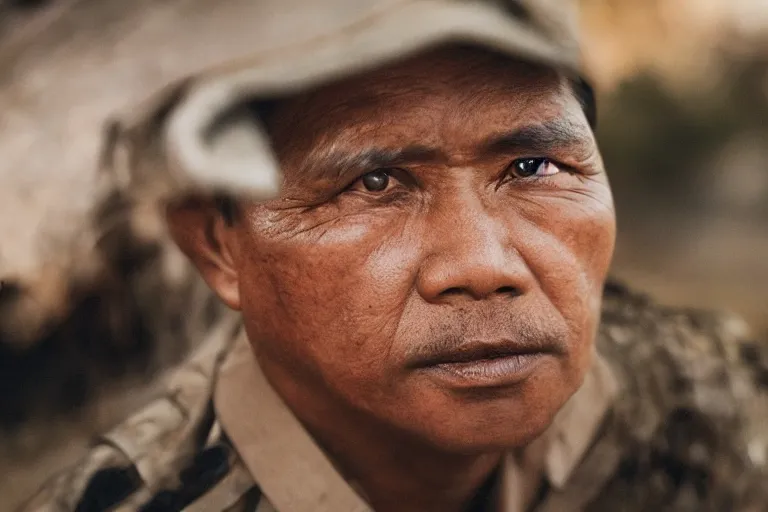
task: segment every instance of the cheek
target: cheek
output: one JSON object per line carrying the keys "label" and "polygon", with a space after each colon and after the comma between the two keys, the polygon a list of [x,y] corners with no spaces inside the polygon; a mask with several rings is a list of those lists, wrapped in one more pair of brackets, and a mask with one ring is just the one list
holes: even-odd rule
{"label": "cheek", "polygon": [[603,285],[609,269],[614,250],[616,231],[614,209],[601,205],[588,204],[575,207],[565,207],[560,210],[557,217],[562,221],[549,224],[547,228],[552,237],[560,242],[561,250],[569,256],[570,263],[576,272],[586,284],[591,295],[602,296]]}
{"label": "cheek", "polygon": [[574,335],[574,342],[584,349],[591,346],[599,319],[603,285],[611,262],[615,239],[615,216],[609,194],[604,200],[591,199],[564,200],[558,199],[542,202],[535,210],[523,213],[528,221],[520,224],[515,238],[521,241],[520,251],[534,274],[545,296],[565,319]]}
{"label": "cheek", "polygon": [[549,252],[561,261],[557,264],[551,265],[555,276],[565,282],[579,287],[579,291],[601,296],[603,283],[607,274],[613,254],[616,234],[615,215],[611,195],[606,183],[581,193],[543,201],[543,206],[532,218],[532,223],[545,234],[541,238],[550,247]]}
{"label": "cheek", "polygon": [[411,289],[416,267],[418,249],[405,241],[403,225],[390,227],[362,217],[357,221],[325,225],[320,238],[311,230],[288,237],[264,235],[252,230],[245,235],[242,267],[247,267],[240,285],[245,317],[250,320],[249,334],[261,353],[284,362],[297,360],[327,381],[343,387],[346,381],[355,381],[386,371],[386,359]]}

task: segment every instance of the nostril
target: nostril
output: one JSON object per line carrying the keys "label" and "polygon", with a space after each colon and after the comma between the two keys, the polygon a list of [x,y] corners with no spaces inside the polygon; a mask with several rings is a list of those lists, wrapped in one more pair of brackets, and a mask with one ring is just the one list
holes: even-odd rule
{"label": "nostril", "polygon": [[8,280],[0,280],[0,305],[10,303],[18,299],[22,295],[23,289],[21,285],[14,281]]}
{"label": "nostril", "polygon": [[516,288],[511,286],[505,286],[498,288],[495,293],[499,295],[519,296],[521,294],[519,290],[519,289]]}
{"label": "nostril", "polygon": [[442,296],[453,296],[460,295],[465,292],[463,292],[462,288],[456,287],[452,287],[444,290],[439,294]]}
{"label": "nostril", "polygon": [[[471,288],[455,287],[449,287],[438,294],[442,297],[448,297],[465,295],[471,295],[477,298],[481,298],[486,297],[486,294],[480,293],[477,295],[473,294]],[[518,288],[511,286],[504,286],[496,289],[493,293],[488,295],[501,295],[511,297],[516,297],[522,294]]]}

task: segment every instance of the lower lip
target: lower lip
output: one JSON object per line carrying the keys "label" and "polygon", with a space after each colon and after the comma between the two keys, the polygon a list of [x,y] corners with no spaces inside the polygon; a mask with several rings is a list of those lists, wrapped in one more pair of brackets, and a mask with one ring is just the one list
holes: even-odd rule
{"label": "lower lip", "polygon": [[443,363],[425,368],[432,376],[456,388],[477,388],[506,387],[519,384],[529,378],[548,355],[544,353],[525,353],[496,358],[465,362]]}

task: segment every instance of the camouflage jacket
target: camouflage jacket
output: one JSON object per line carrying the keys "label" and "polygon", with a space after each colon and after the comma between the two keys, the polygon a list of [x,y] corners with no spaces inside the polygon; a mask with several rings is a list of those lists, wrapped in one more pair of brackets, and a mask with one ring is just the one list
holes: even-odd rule
{"label": "camouflage jacket", "polygon": [[[546,454],[538,466],[519,454],[508,455],[496,483],[477,510],[552,512],[587,511],[768,511],[768,431],[763,426],[768,420],[768,346],[750,339],[743,323],[731,316],[663,308],[611,284],[607,287],[597,348],[599,362],[544,436],[527,453],[538,450]],[[234,319],[218,326],[189,361],[174,372],[159,398],[100,439],[83,461],[52,479],[23,510],[48,511],[144,510],[240,511],[370,510],[366,504],[337,473],[258,374],[247,374],[250,393],[238,395],[230,385],[223,393],[217,381],[244,384],[238,373],[239,327]],[[227,408],[248,407],[249,394],[257,407],[248,421],[257,427],[229,428]],[[221,395],[229,396],[229,406],[215,400]],[[516,495],[503,501],[505,489]]]}

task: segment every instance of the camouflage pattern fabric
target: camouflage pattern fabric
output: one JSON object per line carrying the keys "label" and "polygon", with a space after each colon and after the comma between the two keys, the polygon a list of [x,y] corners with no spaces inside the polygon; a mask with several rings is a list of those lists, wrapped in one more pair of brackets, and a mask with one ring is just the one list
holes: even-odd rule
{"label": "camouflage pattern fabric", "polygon": [[[733,315],[664,308],[653,305],[647,298],[631,294],[620,287],[608,285],[597,348],[611,364],[625,390],[614,406],[613,416],[606,425],[604,437],[614,437],[614,443],[625,451],[608,483],[592,501],[588,510],[619,512],[642,511],[724,511],[755,512],[768,510],[768,386],[768,342],[751,338],[745,323]],[[585,467],[584,476],[590,478],[590,469]],[[598,462],[591,468],[600,470]]]}

